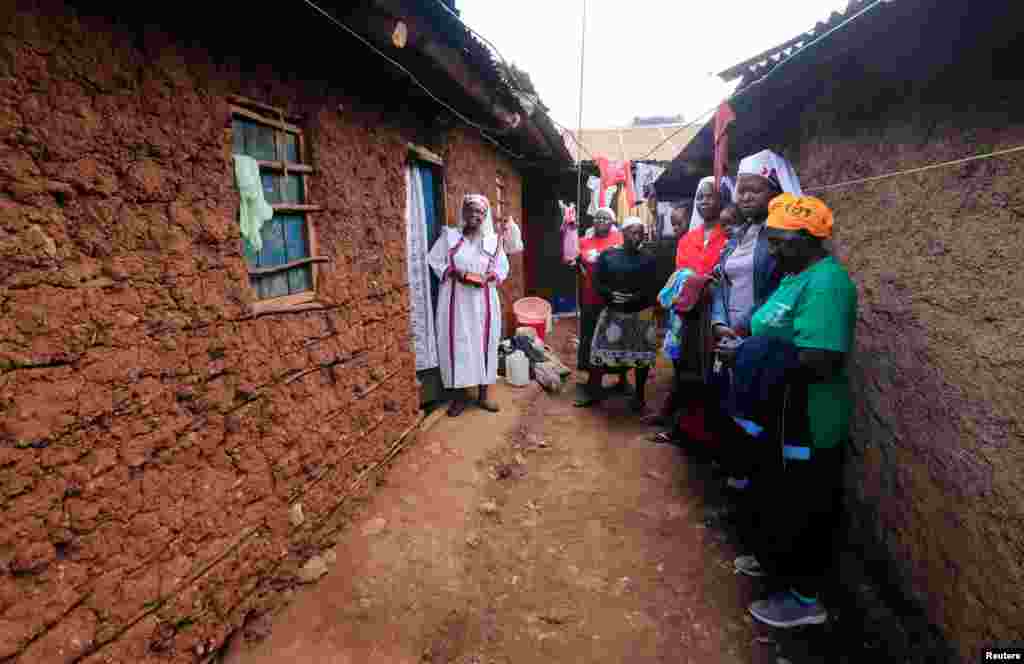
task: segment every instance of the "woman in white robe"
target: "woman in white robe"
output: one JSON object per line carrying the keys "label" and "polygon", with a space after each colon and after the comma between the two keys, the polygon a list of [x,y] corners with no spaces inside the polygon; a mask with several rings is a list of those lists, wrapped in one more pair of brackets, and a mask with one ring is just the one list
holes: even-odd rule
{"label": "woman in white robe", "polygon": [[478,405],[489,412],[497,412],[499,407],[488,395],[488,387],[496,382],[499,344],[502,334],[502,310],[497,286],[508,277],[509,263],[498,237],[495,233],[488,199],[481,195],[465,195],[460,210],[458,228],[446,227],[428,255],[428,262],[441,281],[437,310],[437,334],[441,376],[446,388],[460,391],[448,409],[449,416],[455,417],[463,412],[469,399],[467,388],[479,387]]}

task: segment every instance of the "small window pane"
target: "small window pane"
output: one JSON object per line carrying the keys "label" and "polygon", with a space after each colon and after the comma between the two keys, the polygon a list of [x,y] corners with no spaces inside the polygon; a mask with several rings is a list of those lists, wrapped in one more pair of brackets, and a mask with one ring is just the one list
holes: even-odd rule
{"label": "small window pane", "polygon": [[284,232],[286,248],[287,262],[297,260],[309,256],[306,228],[306,221],[302,215],[282,215],[280,218],[284,228]]}
{"label": "small window pane", "polygon": [[266,275],[259,278],[257,284],[258,297],[262,299],[285,296],[289,294],[287,273],[277,273],[279,274]]}
{"label": "small window pane", "polygon": [[275,216],[271,221],[265,224],[261,230],[263,245],[260,255],[259,267],[268,267],[288,263],[282,225],[278,217]]}
{"label": "small window pane", "polygon": [[281,183],[282,187],[282,201],[290,203],[303,203],[304,196],[302,175],[289,175],[283,178]]}
{"label": "small window pane", "polygon": [[239,118],[234,118],[232,125],[233,154],[246,154],[245,145],[245,135],[246,135],[244,123]]}
{"label": "small window pane", "polygon": [[265,200],[269,203],[274,204],[282,202],[279,190],[279,177],[271,173],[263,172],[261,176]]}
{"label": "small window pane", "polygon": [[282,133],[283,157],[285,161],[296,163],[300,162],[298,135],[288,133]]}
{"label": "small window pane", "polygon": [[290,293],[300,293],[306,291],[312,290],[312,274],[310,265],[305,265],[292,269],[287,272],[289,283],[289,289]]}
{"label": "small window pane", "polygon": [[276,153],[274,137],[275,131],[270,127],[252,122],[246,124],[246,151],[248,155],[258,160],[265,161],[272,161],[276,160]]}

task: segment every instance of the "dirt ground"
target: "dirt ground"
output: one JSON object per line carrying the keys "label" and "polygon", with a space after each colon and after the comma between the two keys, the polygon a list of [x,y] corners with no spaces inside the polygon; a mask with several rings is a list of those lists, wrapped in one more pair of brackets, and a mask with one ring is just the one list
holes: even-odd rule
{"label": "dirt ground", "polygon": [[[415,664],[421,662],[464,664],[711,662],[862,661],[838,656],[834,644],[827,656],[816,657],[805,644],[828,641],[828,628],[811,628],[786,639],[751,622],[745,607],[762,589],[757,580],[735,575],[731,561],[737,553],[720,523],[724,508],[714,487],[722,482],[676,448],[647,442],[649,433],[627,409],[625,401],[615,399],[594,410],[573,409],[574,377],[562,395],[546,395],[535,384],[521,390],[499,384],[495,394],[503,409],[497,416],[474,408],[457,419],[442,417],[398,460],[362,518],[335,547],[336,560],[327,576],[302,590],[259,639],[236,638],[224,661],[230,664]],[[670,372],[659,368],[652,403],[659,402]],[[560,327],[551,343],[557,349],[572,329],[570,320]]]}

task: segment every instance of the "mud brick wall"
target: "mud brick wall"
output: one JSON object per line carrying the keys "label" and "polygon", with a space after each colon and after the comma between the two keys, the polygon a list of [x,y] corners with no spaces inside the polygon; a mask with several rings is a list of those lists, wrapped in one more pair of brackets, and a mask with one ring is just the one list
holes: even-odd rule
{"label": "mud brick wall", "polygon": [[[465,194],[479,193],[487,196],[496,215],[496,178],[499,173],[503,176],[504,184],[505,215],[513,217],[519,226],[525,241],[525,224],[522,209],[522,179],[507,157],[499,152],[472,130],[456,129],[449,134],[444,156],[446,184],[446,208],[449,224],[455,225],[462,198]],[[503,334],[508,335],[514,332],[516,322],[511,308],[516,300],[524,297],[526,277],[523,257],[524,252],[510,257],[510,277],[500,286],[500,295],[503,311]]]}
{"label": "mud brick wall", "polygon": [[[297,568],[328,543],[357,483],[416,420],[418,403],[408,329],[404,236],[406,143],[415,133],[396,126],[395,116],[361,108],[358,100],[333,95],[329,84],[282,77],[269,66],[242,68],[241,59],[212,58],[207,51],[159,30],[127,31],[101,19],[77,18],[48,2],[45,19],[7,4],[0,13],[0,518],[0,660],[24,662],[191,662],[216,645],[251,612],[270,611],[295,581]],[[249,311],[254,298],[241,252],[231,150],[229,94],[241,94],[300,114],[311,152],[310,201],[324,208],[313,216],[320,252],[331,260],[320,269],[317,310],[253,317]],[[496,162],[482,156],[488,149],[463,136],[452,147],[448,192],[493,191]],[[517,201],[518,180],[507,173],[511,201]]]}
{"label": "mud brick wall", "polygon": [[[853,372],[857,409],[846,477],[854,528],[892,567],[895,579],[970,662],[983,644],[1024,637],[1024,429],[1024,270],[1024,233],[1024,156],[1010,156],[822,193],[835,212],[838,226],[837,250],[860,287],[860,309]],[[970,84],[969,72],[962,78],[950,74],[919,92],[880,78],[826,90],[816,111],[805,114],[802,140],[794,148],[804,186],[838,182],[1024,145],[1024,119],[1000,99],[1015,94],[1004,86],[988,90]]]}

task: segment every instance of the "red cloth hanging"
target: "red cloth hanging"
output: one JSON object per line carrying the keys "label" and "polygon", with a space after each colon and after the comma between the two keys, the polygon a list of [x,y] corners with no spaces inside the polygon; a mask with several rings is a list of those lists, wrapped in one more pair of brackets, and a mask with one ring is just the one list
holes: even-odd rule
{"label": "red cloth hanging", "polygon": [[720,184],[728,166],[728,136],[727,131],[728,127],[736,118],[735,114],[728,102],[723,102],[716,111],[714,133],[714,165],[715,191],[721,191]]}
{"label": "red cloth hanging", "polygon": [[628,207],[633,208],[636,204],[636,196],[634,191],[631,164],[630,160],[620,161],[612,161],[604,157],[598,157],[596,161],[600,172],[601,186],[599,203],[602,207],[608,205],[606,198],[606,192],[609,187],[623,183]]}

